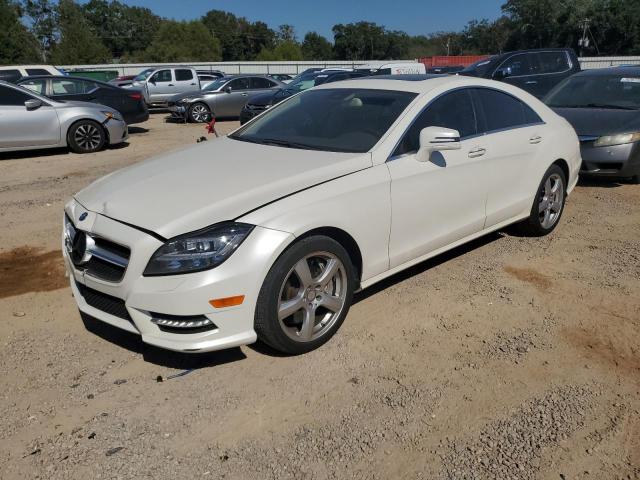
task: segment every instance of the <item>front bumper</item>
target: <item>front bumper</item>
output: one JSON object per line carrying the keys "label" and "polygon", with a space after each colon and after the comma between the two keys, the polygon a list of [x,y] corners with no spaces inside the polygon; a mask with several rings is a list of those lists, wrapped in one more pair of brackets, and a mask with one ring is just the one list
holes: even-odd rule
{"label": "front bumper", "polygon": [[637,143],[631,143],[619,145],[600,147],[594,146],[595,137],[581,137],[580,140],[582,163],[580,171],[581,175],[591,176],[614,177],[629,177],[640,174],[640,145]]}
{"label": "front bumper", "polygon": [[[271,265],[292,238],[291,234],[260,227],[256,227],[233,255],[221,265],[208,271],[181,275],[146,277],[142,274],[149,259],[162,242],[149,234],[85,209],[73,200],[65,207],[65,212],[78,229],[129,248],[131,253],[124,275],[119,282],[104,281],[73,265],[63,241],[63,254],[71,280],[71,286],[78,308],[88,315],[111,325],[140,335],[143,342],[162,348],[182,352],[200,352],[218,350],[256,342],[256,334],[253,328],[255,306],[262,283]],[[151,320],[160,316],[182,317],[203,316],[215,324],[215,328],[205,331],[177,333],[167,331]],[[241,305],[223,308],[214,308],[208,303],[211,299],[231,297],[245,294],[245,300]],[[118,313],[101,301],[96,302],[94,296],[110,297],[112,301],[121,303],[125,311]],[[88,213],[83,221],[78,220],[84,212]]]}
{"label": "front bumper", "polygon": [[110,119],[103,124],[108,131],[109,141],[109,145],[114,145],[119,144],[125,142],[128,138],[128,129],[127,124],[123,121],[112,119]]}

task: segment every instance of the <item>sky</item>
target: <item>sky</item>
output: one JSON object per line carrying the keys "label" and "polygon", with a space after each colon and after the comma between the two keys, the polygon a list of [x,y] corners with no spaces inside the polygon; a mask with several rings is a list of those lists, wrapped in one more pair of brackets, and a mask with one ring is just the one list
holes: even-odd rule
{"label": "sky", "polygon": [[293,24],[300,41],[307,31],[316,31],[329,39],[333,38],[331,29],[334,24],[367,21],[378,23],[392,30],[402,30],[411,35],[427,34],[447,30],[460,30],[470,20],[483,18],[494,19],[500,15],[500,7],[507,0],[331,0],[226,0],[128,0],[122,0],[125,4],[146,7],[164,17],[180,20],[194,19],[213,9],[228,11],[253,21],[262,20],[275,29],[282,24]]}

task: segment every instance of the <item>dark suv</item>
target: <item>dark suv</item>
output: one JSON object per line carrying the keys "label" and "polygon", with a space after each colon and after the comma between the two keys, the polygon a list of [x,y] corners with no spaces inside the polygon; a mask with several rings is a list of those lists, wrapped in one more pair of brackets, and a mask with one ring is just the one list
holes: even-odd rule
{"label": "dark suv", "polygon": [[465,75],[491,79],[505,82],[519,87],[540,98],[545,95],[562,80],[580,71],[580,65],[574,50],[566,48],[559,49],[542,49],[515,51],[489,57],[479,61],[467,67],[458,73]]}

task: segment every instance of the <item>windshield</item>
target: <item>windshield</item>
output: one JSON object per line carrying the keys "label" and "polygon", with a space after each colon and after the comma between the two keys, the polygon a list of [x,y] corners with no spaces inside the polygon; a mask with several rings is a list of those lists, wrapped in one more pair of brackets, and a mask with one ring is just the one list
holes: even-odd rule
{"label": "windshield", "polygon": [[218,79],[206,84],[202,89],[202,90],[207,91],[215,91],[221,88],[224,84],[228,82],[230,80],[227,78],[220,78]]}
{"label": "windshield", "polygon": [[549,107],[566,108],[602,108],[640,110],[640,77],[619,74],[617,75],[581,75],[570,77],[561,83],[546,96],[545,102]]}
{"label": "windshield", "polygon": [[291,98],[264,113],[232,135],[233,139],[269,145],[276,145],[291,148],[341,152],[355,152],[362,153],[370,150],[417,95],[416,93],[384,90],[335,88],[337,89],[313,89]]}
{"label": "windshield", "polygon": [[132,79],[132,80],[141,82],[146,80],[151,74],[151,73],[155,71],[155,69],[151,68],[144,70]]}

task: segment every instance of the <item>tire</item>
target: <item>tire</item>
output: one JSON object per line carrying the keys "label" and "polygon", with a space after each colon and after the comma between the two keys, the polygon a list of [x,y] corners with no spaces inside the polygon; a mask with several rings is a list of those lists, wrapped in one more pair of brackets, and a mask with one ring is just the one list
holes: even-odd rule
{"label": "tire", "polygon": [[[271,347],[285,354],[296,355],[312,351],[327,342],[340,327],[347,315],[352,302],[354,287],[356,283],[355,269],[346,250],[336,240],[323,236],[312,236],[303,239],[289,247],[276,261],[267,275],[260,291],[256,307],[254,325],[259,339]],[[331,269],[330,276],[323,275],[327,268]]]}
{"label": "tire", "polygon": [[529,236],[544,236],[552,232],[558,224],[564,210],[566,198],[566,189],[567,181],[564,171],[557,165],[555,164],[550,166],[544,175],[537,191],[531,210],[529,218],[517,225],[519,232]]}
{"label": "tire", "polygon": [[208,106],[201,102],[196,102],[189,107],[188,116],[190,121],[194,123],[206,123],[211,121],[211,112]]}
{"label": "tire", "polygon": [[72,125],[68,132],[67,137],[68,144],[71,150],[80,154],[97,152],[105,146],[106,142],[106,134],[102,125],[92,120],[82,120]]}

